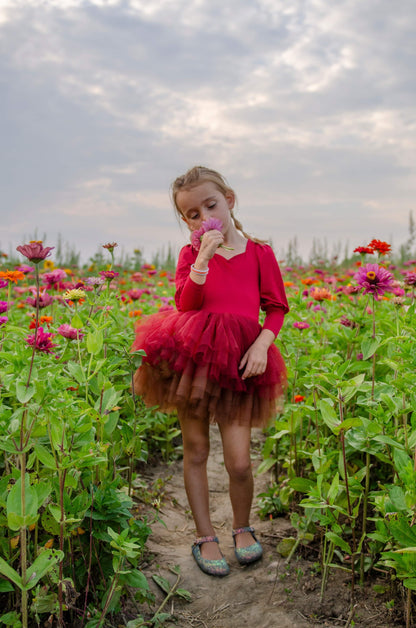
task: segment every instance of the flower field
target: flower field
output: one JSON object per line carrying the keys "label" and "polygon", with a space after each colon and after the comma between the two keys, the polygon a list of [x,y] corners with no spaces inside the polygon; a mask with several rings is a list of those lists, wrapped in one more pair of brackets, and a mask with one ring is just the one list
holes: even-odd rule
{"label": "flower field", "polygon": [[[146,602],[152,602],[152,593],[141,568],[152,523],[149,512],[157,516],[158,495],[141,479],[140,470],[153,457],[168,461],[178,453],[176,417],[146,409],[131,391],[132,376],[142,357],[130,352],[136,321],[146,314],[173,307],[174,270],[134,263],[115,265],[115,243],[104,245],[106,258],[86,268],[60,268],[53,264],[53,248],[34,242],[19,247],[13,262],[5,259],[0,271],[0,466],[0,624],[17,628],[37,625],[107,627],[127,599],[133,598],[138,616],[126,626],[162,625],[165,615],[144,620]],[[284,412],[266,432],[260,472],[269,472],[273,478],[268,491],[260,496],[259,508],[263,517],[288,516],[296,533],[279,549],[288,559],[314,544],[324,597],[330,570],[342,569],[350,574],[352,604],[355,588],[382,573],[388,588],[393,580],[403,589],[408,626],[414,613],[412,593],[416,588],[416,411],[414,332],[416,259],[397,265],[389,261],[390,245],[374,240],[366,247],[357,248],[350,264],[323,263],[306,267],[281,265],[291,310],[277,341],[287,364],[289,384]]]}

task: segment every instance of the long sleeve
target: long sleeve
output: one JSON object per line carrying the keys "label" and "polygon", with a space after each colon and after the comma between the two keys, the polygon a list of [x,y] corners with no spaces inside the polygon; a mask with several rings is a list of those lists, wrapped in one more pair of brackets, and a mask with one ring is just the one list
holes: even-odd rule
{"label": "long sleeve", "polygon": [[189,276],[191,264],[195,261],[196,256],[191,246],[187,245],[181,249],[178,260],[175,279],[176,286],[175,301],[178,311],[187,311],[201,309],[204,298],[204,285],[195,283]]}
{"label": "long sleeve", "polygon": [[287,299],[281,274],[276,258],[270,246],[266,245],[257,245],[256,249],[259,262],[260,274],[260,304],[261,308],[266,314],[263,329],[269,329],[277,336],[283,324],[284,316],[289,310]]}

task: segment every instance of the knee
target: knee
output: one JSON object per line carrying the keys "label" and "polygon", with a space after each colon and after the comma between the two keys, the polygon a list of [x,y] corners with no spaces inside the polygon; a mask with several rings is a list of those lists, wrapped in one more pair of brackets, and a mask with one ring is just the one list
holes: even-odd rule
{"label": "knee", "polygon": [[252,471],[250,458],[239,458],[237,459],[227,460],[225,464],[228,473],[231,479],[235,481],[247,481],[252,475]]}
{"label": "knee", "polygon": [[195,466],[201,466],[206,465],[208,459],[209,453],[209,444],[202,442],[195,442],[191,443],[187,443],[184,447],[184,460],[188,464]]}

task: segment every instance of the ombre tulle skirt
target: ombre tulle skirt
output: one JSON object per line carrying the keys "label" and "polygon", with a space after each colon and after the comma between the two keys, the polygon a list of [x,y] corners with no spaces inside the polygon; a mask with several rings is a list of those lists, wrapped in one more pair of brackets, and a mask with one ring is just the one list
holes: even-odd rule
{"label": "ombre tulle skirt", "polygon": [[201,309],[185,312],[169,311],[151,315],[138,324],[132,350],[144,349],[146,356],[134,377],[134,392],[141,396],[147,406],[158,406],[162,411],[169,412],[176,410],[182,417],[218,423],[235,423],[257,427],[264,427],[281,411],[287,383],[285,364],[277,347],[273,344],[268,351],[267,370],[261,375],[243,380],[238,367],[243,355],[260,333],[261,327],[256,320],[245,317],[237,317],[233,314],[209,312]]}

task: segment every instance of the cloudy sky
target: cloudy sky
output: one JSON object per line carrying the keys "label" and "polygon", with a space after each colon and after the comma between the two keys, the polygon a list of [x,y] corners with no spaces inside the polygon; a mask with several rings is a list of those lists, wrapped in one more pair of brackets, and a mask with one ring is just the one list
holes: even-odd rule
{"label": "cloudy sky", "polygon": [[307,258],[314,240],[334,253],[339,245],[350,250],[375,238],[390,241],[396,250],[408,237],[409,213],[415,209],[416,118],[415,109],[416,6],[414,0],[143,0],[0,0],[0,248],[5,251],[35,236],[53,247],[59,237],[87,257],[108,241],[115,241],[128,253],[140,247],[148,258],[171,243],[175,250],[188,239],[175,219],[169,198],[170,181],[196,163],[221,170],[239,198],[238,215],[246,230],[260,237],[271,238],[279,257],[283,258],[290,242],[297,238],[299,252]]}

